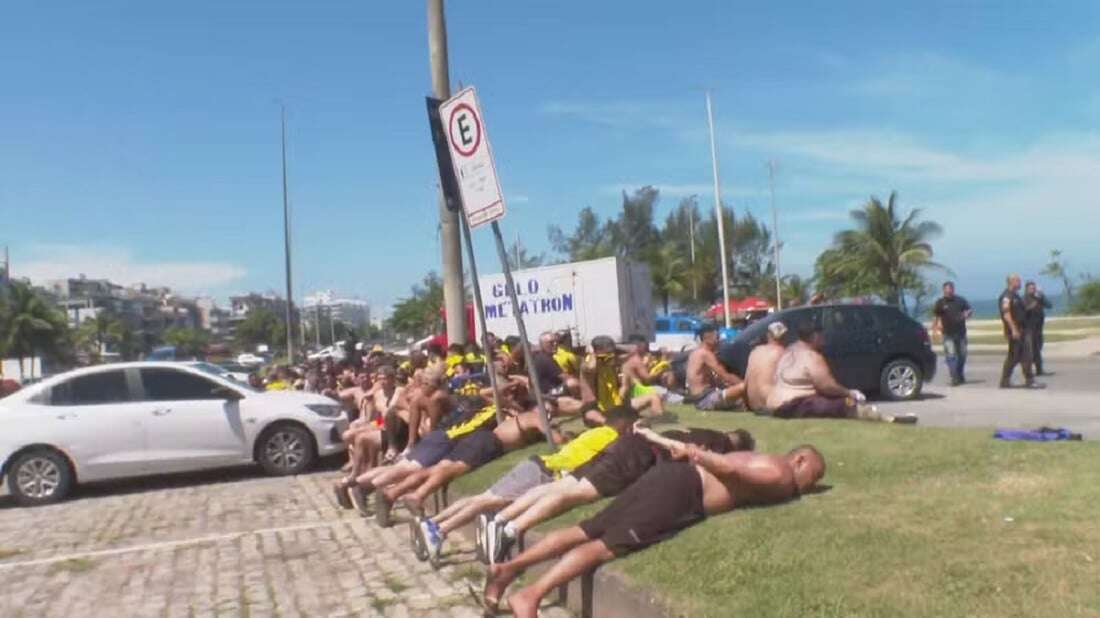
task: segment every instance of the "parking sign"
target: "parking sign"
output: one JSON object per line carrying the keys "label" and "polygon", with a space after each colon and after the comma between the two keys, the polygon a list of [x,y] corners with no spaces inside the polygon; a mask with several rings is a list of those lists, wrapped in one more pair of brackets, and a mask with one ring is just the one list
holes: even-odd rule
{"label": "parking sign", "polygon": [[470,86],[440,105],[440,117],[447,135],[447,141],[467,221],[472,228],[503,218],[505,208],[502,193],[484,123],[474,88]]}

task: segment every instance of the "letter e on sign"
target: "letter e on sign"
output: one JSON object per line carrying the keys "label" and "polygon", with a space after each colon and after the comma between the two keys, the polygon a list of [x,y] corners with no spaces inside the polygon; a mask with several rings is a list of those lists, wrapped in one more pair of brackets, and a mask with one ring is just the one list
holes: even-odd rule
{"label": "letter e on sign", "polygon": [[473,228],[502,218],[505,210],[503,198],[483,118],[475,91],[471,86],[440,105],[440,117],[446,124],[448,141],[464,211],[469,224]]}

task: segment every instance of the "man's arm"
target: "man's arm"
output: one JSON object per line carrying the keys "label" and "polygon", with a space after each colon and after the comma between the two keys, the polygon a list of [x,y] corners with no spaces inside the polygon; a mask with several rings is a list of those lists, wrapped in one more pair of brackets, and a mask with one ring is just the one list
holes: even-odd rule
{"label": "man's arm", "polygon": [[1001,313],[1004,320],[1009,325],[1011,338],[1017,341],[1021,336],[1020,326],[1016,323],[1011,311],[1011,299],[1006,296],[1001,299]]}
{"label": "man's arm", "polygon": [[661,435],[649,428],[635,424],[634,432],[654,444],[668,450],[673,453],[680,452],[687,448],[687,444]]}
{"label": "man's arm", "polygon": [[705,366],[713,371],[725,384],[725,386],[735,386],[743,381],[741,377],[726,370],[717,359],[714,354],[707,354],[703,360]]}
{"label": "man's arm", "polygon": [[593,385],[595,378],[595,366],[590,366],[588,362],[584,362],[581,366],[580,373],[580,390],[582,402],[590,402],[596,400],[595,389]]}
{"label": "man's arm", "polygon": [[838,383],[835,379],[826,361],[820,354],[814,353],[809,368],[809,372],[816,392],[821,395],[831,397],[847,397],[852,395],[851,390]]}
{"label": "man's arm", "polygon": [[774,486],[783,482],[785,475],[784,467],[773,457],[756,456],[746,460],[743,456],[736,456],[732,454],[718,454],[693,445],[688,445],[686,449],[690,460],[720,478],[725,479],[736,479],[754,486]]}

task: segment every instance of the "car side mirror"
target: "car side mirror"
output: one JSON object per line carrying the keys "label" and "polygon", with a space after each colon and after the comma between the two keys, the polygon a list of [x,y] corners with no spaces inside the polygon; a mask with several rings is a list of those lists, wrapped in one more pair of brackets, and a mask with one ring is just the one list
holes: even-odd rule
{"label": "car side mirror", "polygon": [[241,394],[235,390],[224,386],[217,386],[212,391],[212,395],[217,398],[231,402],[238,401],[244,397]]}

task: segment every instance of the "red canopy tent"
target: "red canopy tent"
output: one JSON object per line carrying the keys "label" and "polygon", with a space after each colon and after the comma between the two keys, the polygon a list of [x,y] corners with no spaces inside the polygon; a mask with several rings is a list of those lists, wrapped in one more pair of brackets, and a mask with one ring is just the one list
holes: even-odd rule
{"label": "red canopy tent", "polygon": [[[757,311],[768,311],[772,306],[768,301],[759,297],[751,296],[741,299],[729,299],[729,310],[731,314],[745,313]],[[715,303],[706,311],[705,316],[712,319],[722,318],[724,313],[722,303]]]}

